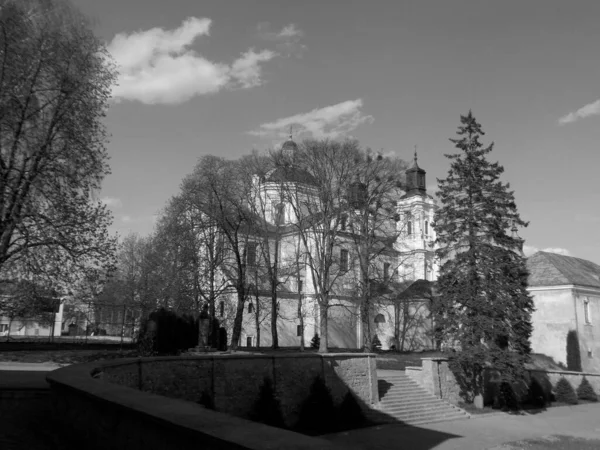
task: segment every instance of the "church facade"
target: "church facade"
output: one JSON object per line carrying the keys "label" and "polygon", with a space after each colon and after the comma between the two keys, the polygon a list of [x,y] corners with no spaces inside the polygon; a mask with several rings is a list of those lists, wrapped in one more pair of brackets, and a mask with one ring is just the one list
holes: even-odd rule
{"label": "church facade", "polygon": [[[394,211],[377,230],[381,235],[381,248],[370,263],[375,286],[380,286],[381,294],[372,294],[367,321],[359,292],[358,254],[351,207],[349,213],[336,216],[335,223],[326,224],[334,228],[337,236],[333,250],[331,294],[328,309],[328,347],[350,349],[362,347],[368,333],[372,339],[376,334],[384,349],[415,350],[432,347],[430,336],[429,299],[415,295],[403,299],[399,294],[416,281],[434,282],[437,277],[438,267],[434,254],[435,233],[432,226],[436,204],[426,190],[426,172],[418,166],[416,151],[414,161],[406,173],[406,182],[394,192]],[[264,235],[249,236],[246,252],[248,282],[258,287],[250,290],[245,306],[239,347],[271,346],[271,294],[261,278],[260,259],[268,251],[271,265],[276,260],[281,267],[277,292],[277,328],[280,347],[299,347],[302,341],[307,347],[320,328],[320,306],[315,293],[315,258],[305,253],[317,248],[319,228],[301,229],[303,219],[319,216],[317,185],[311,174],[292,165],[274,169],[262,176],[254,176],[252,191],[253,210],[260,212],[266,223],[269,243]],[[229,299],[220,301],[216,309],[217,317],[225,327],[231,329],[235,313],[236,295],[231,291]],[[282,153],[292,154],[298,148],[291,139],[283,144]],[[361,190],[358,179],[353,188]],[[318,220],[335,220],[322,217]]]}

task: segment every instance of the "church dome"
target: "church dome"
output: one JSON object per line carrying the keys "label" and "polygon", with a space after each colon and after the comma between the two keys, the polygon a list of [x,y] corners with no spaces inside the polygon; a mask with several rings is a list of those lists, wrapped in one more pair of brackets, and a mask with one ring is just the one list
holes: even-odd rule
{"label": "church dome", "polygon": [[301,183],[314,186],[317,185],[316,179],[307,171],[293,166],[281,166],[267,172],[265,176],[265,182],[270,182],[274,183],[281,182],[290,182]]}
{"label": "church dome", "polygon": [[298,149],[297,144],[291,139],[284,142],[281,149],[283,153],[290,152],[296,152]]}

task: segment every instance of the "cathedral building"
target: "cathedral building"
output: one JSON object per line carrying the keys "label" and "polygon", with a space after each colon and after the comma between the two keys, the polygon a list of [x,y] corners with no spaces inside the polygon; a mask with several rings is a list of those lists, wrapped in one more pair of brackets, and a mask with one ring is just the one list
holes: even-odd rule
{"label": "cathedral building", "polygon": [[[416,150],[413,164],[406,172],[406,182],[397,188],[391,203],[393,209],[378,229],[377,254],[370,263],[370,305],[368,313],[360,306],[364,298],[359,295],[358,242],[353,216],[361,213],[360,197],[365,186],[358,179],[350,188],[345,213],[328,218],[319,211],[319,192],[314,176],[294,164],[294,154],[297,150],[296,144],[291,138],[282,145],[282,156],[286,162],[262,176],[254,176],[251,196],[254,210],[264,219],[265,231],[249,237],[246,252],[248,282],[254,286],[245,304],[243,326],[239,343],[240,347],[271,346],[271,295],[264,281],[261,260],[265,252],[269,252],[269,262],[279,264],[277,296],[278,304],[277,323],[279,346],[299,347],[302,339],[307,347],[319,331],[320,307],[315,294],[315,255],[310,252],[319,248],[320,233],[335,231],[336,238],[332,258],[330,294],[328,313],[328,347],[333,348],[362,348],[367,333],[378,338],[384,349],[394,347],[400,350],[414,350],[433,346],[429,336],[428,298],[418,294],[407,296],[408,288],[416,281],[423,283],[436,281],[439,266],[434,257],[435,233],[432,226],[436,204],[426,189],[426,172],[418,165]],[[229,301],[222,301],[216,315],[228,329],[236,312],[225,306],[236,302],[234,292]],[[322,221],[319,227],[314,221]]]}

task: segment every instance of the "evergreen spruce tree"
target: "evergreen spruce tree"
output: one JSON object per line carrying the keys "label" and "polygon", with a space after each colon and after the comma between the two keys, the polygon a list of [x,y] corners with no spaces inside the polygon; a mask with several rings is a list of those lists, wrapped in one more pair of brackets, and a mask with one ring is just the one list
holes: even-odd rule
{"label": "evergreen spruce tree", "polygon": [[439,298],[434,310],[438,338],[458,350],[451,359],[451,366],[460,379],[467,394],[473,398],[483,393],[482,369],[488,365],[499,370],[502,382],[510,383],[522,379],[530,351],[529,339],[532,331],[531,316],[534,308],[532,299],[526,290],[528,273],[521,251],[522,242],[516,235],[516,226],[526,227],[527,223],[520,219],[510,186],[498,180],[504,169],[497,163],[491,163],[485,157],[493,150],[493,144],[486,147],[479,141],[484,132],[470,111],[467,116],[462,116],[457,139],[451,139],[460,153],[444,155],[452,161],[447,178],[438,181],[441,206],[436,213],[434,227],[437,234],[438,255],[441,265],[438,281]]}

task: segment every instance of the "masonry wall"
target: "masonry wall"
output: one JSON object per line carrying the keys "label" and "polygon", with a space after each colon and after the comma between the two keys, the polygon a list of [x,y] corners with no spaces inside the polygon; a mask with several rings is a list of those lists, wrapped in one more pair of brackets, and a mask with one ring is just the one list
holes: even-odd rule
{"label": "masonry wall", "polygon": [[[583,372],[589,372],[600,373],[600,294],[597,289],[591,290],[580,288],[576,288],[573,293],[575,300],[575,305],[578,327],[578,334],[580,345],[582,368]],[[588,303],[588,310],[587,319],[584,309],[586,299]]]}
{"label": "masonry wall", "polygon": [[248,419],[265,378],[272,380],[276,395],[280,402],[285,423],[293,426],[297,421],[301,404],[309,395],[311,385],[317,374],[322,377],[331,391],[335,403],[339,405],[349,389],[365,409],[378,405],[377,379],[375,354],[290,354],[273,357],[262,355],[235,355],[186,358],[145,358],[136,362],[107,364],[102,371],[102,380],[168,397],[197,403],[205,392],[212,398],[218,411]]}
{"label": "masonry wall", "polygon": [[[212,411],[194,403],[152,394],[111,383],[104,383],[92,378],[92,373],[102,370],[102,363],[74,365],[51,372],[48,376],[51,388],[53,413],[74,436],[81,442],[83,447],[96,450],[117,449],[131,449],[160,450],[168,448],[181,449],[249,450],[280,449],[311,450],[316,448],[333,450],[339,447],[323,439],[303,435],[246,420],[230,415]],[[127,377],[127,382],[131,383],[131,377]]]}
{"label": "masonry wall", "polygon": [[[448,365],[448,360],[444,358],[422,358],[422,367],[420,371],[415,368],[407,369],[407,374],[427,390],[438,397],[454,404],[464,401],[462,397],[460,387]],[[553,391],[559,379],[563,377],[569,381],[574,389],[578,388],[584,377],[589,381],[596,393],[600,395],[600,373],[595,373],[559,371],[528,370],[525,382],[514,386],[515,392],[519,395],[526,395],[530,377],[536,378],[547,392]],[[484,398],[486,404],[492,404],[496,377],[493,371],[486,370],[484,377]]]}
{"label": "masonry wall", "polygon": [[531,338],[532,351],[550,356],[557,362],[566,364],[566,338],[569,331],[577,329],[577,325],[572,289],[559,289],[535,290],[530,291],[534,298],[535,310],[532,315],[533,332]]}

